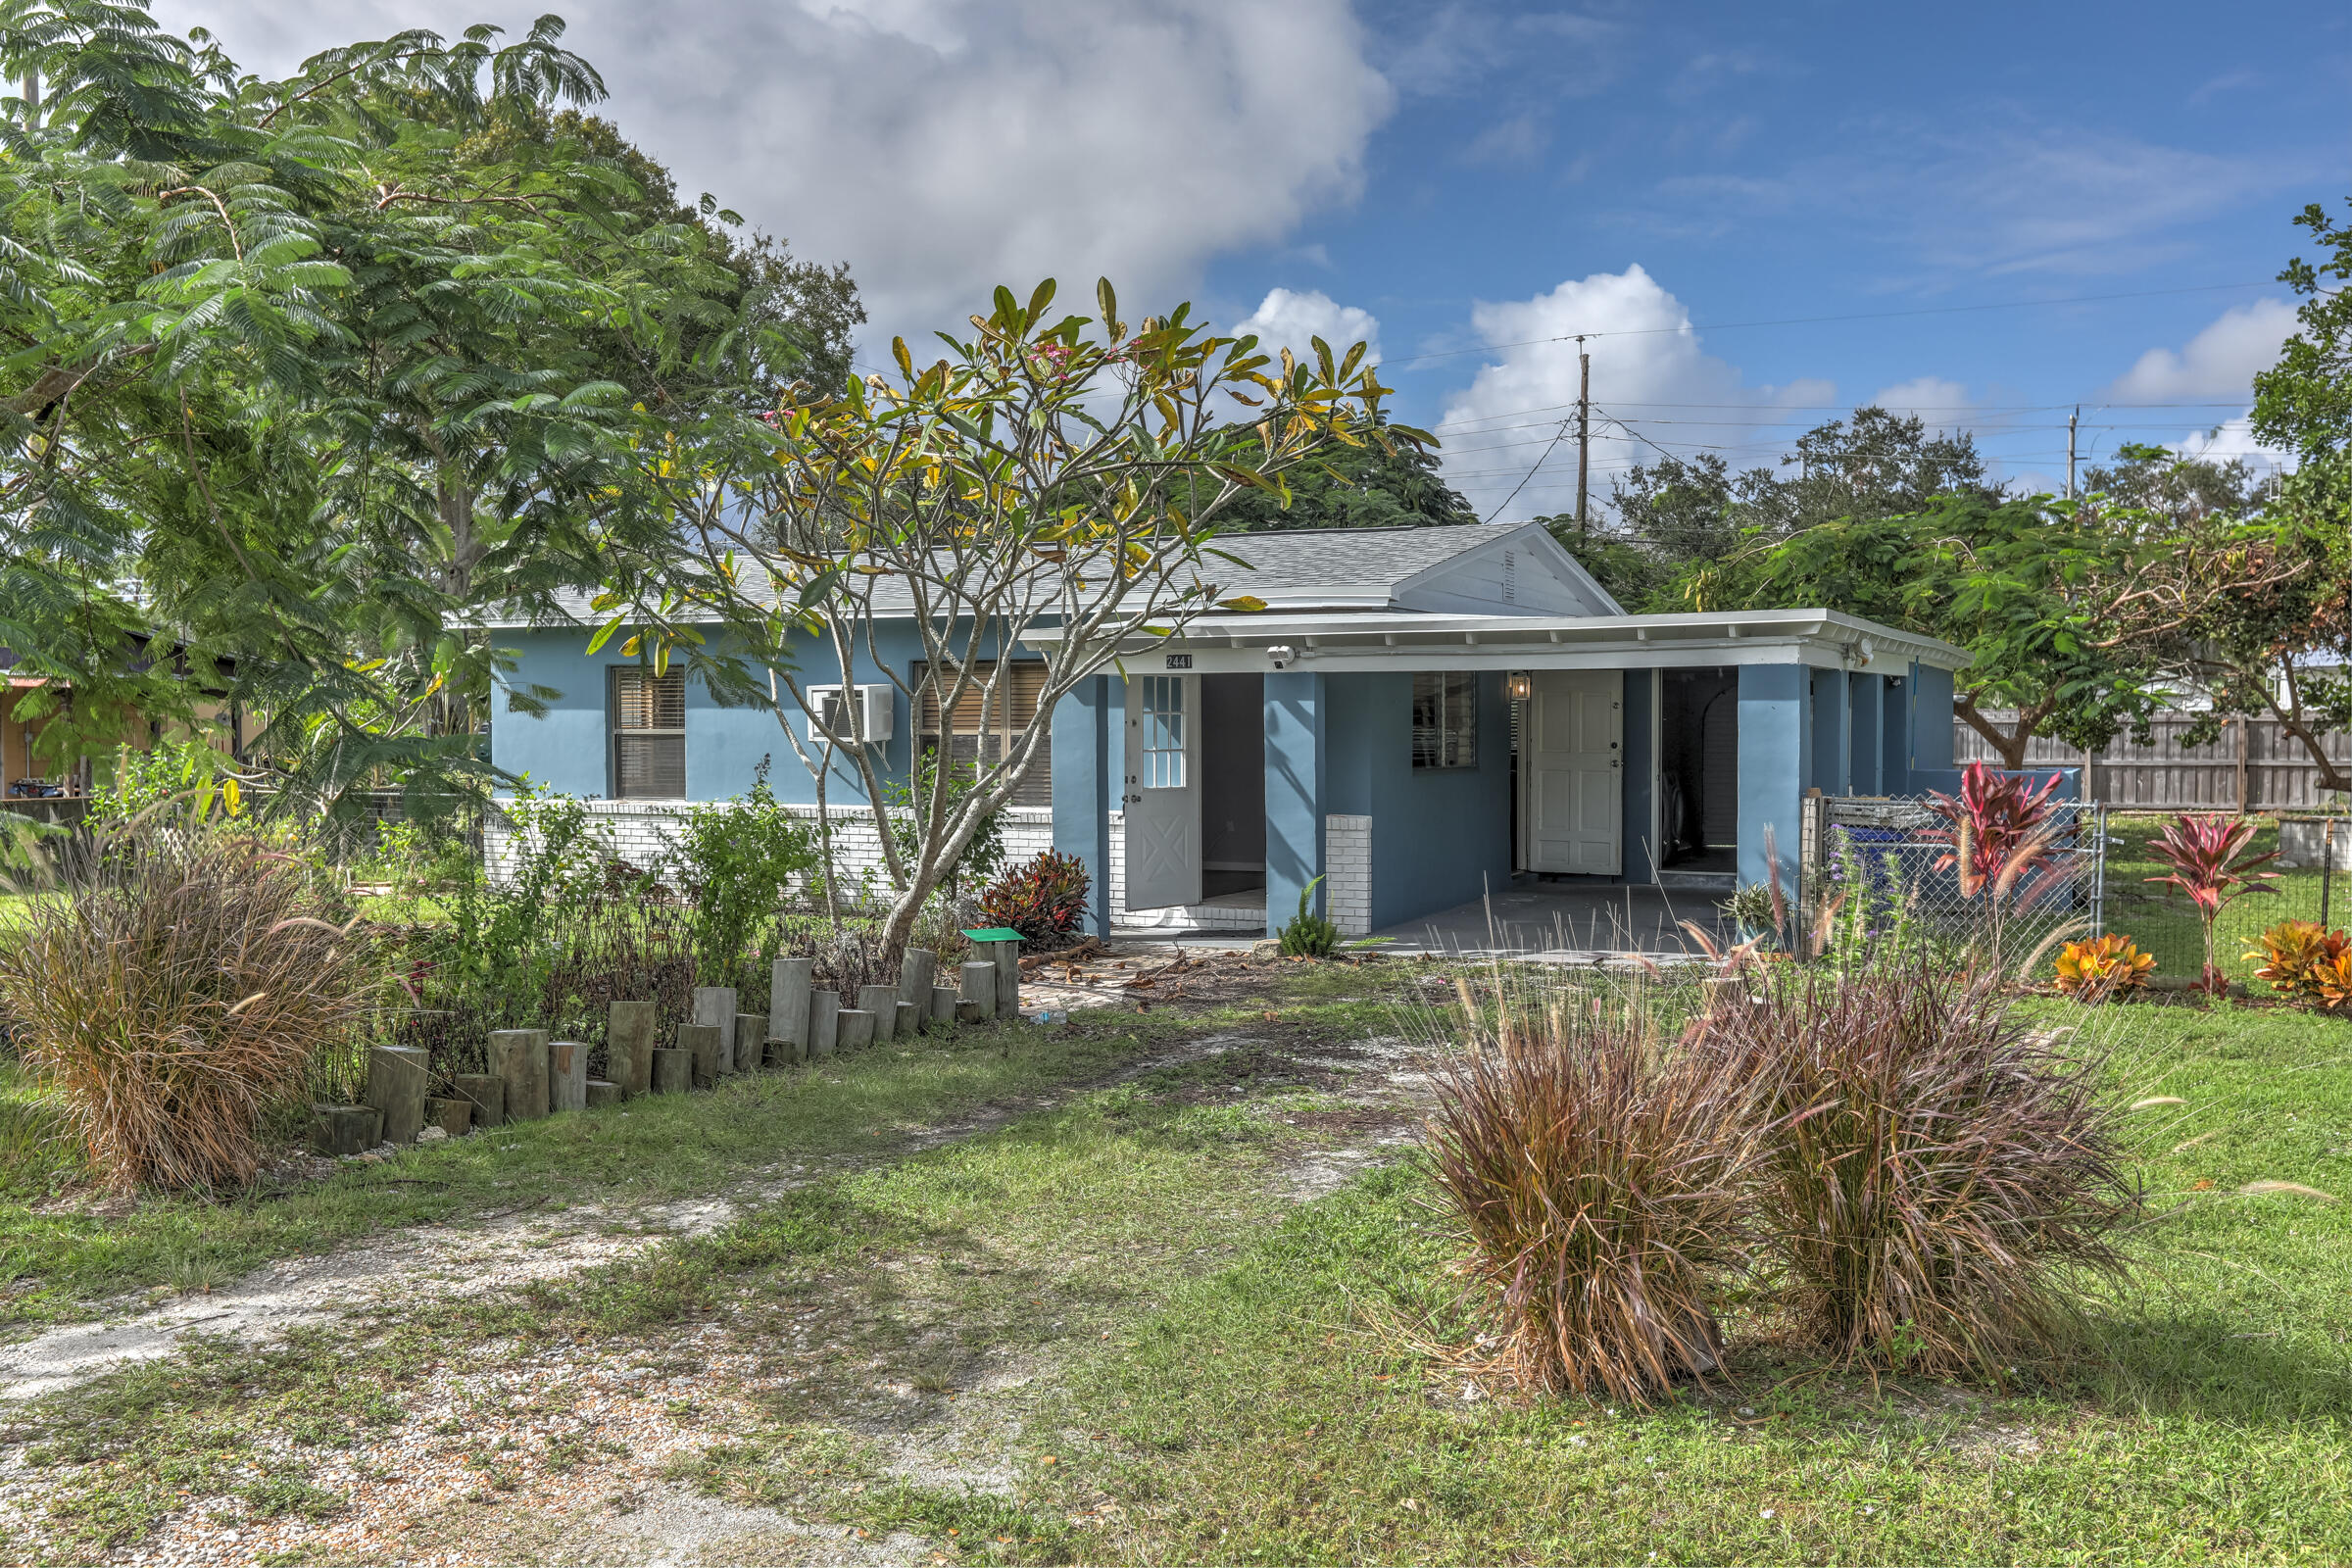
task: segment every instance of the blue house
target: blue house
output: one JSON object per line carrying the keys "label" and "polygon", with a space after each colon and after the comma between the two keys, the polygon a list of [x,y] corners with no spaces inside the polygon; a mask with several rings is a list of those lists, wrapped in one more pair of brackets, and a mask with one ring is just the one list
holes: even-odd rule
{"label": "blue house", "polygon": [[[1305,888],[1350,936],[1400,926],[1513,884],[1721,890],[1769,877],[1768,845],[1791,884],[1805,795],[1905,795],[1952,766],[1952,678],[1964,650],[1823,609],[1629,616],[1542,527],[1295,531],[1219,540],[1251,567],[1233,584],[1268,608],[1196,618],[1173,637],[1139,637],[1114,670],[1088,678],[1051,715],[1051,753],[1005,816],[1013,854],[1053,845],[1093,868],[1096,928],[1264,931],[1283,923]],[[679,803],[738,795],[766,757],[776,796],[813,810],[817,790],[769,712],[721,707],[675,675],[659,680],[612,650],[589,657],[585,602],[571,623],[500,627],[517,662],[509,679],[560,692],[541,716],[502,710],[492,725],[495,763],[594,803],[627,843],[651,849]],[[942,713],[928,698],[914,629],[883,623],[874,646],[915,700],[871,671],[883,768],[902,779],[916,749],[975,738],[977,714]],[[1027,723],[1057,635],[1049,628],[1011,651],[991,731]],[[841,768],[826,783],[831,810],[858,809],[854,773]]]}

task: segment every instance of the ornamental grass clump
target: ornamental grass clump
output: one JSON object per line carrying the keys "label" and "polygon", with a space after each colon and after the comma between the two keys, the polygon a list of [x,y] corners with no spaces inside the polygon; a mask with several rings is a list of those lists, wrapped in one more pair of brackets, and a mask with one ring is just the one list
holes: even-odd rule
{"label": "ornamental grass clump", "polygon": [[299,1095],[315,1052],[357,1027],[375,999],[373,967],[351,926],[331,923],[313,868],[252,830],[150,812],[64,852],[54,877],[30,889],[0,955],[0,1004],[26,1068],[58,1101],[96,1176],[118,1192],[143,1188],[218,1190],[249,1184],[259,1166],[258,1125],[266,1111]]}
{"label": "ornamental grass clump", "polygon": [[2067,1054],[2052,1034],[2029,1032],[2012,1018],[1998,978],[1906,969],[1840,975],[1760,970],[1714,1000],[1706,1029],[1770,1098],[1756,1210],[1787,1266],[1797,1316],[1835,1355],[1928,1374],[1971,1373],[1998,1378],[2020,1353],[2059,1348],[2071,1324],[2075,1285],[2089,1276],[2120,1273],[2125,1264],[2112,1236],[2136,1205],[2093,1063]]}
{"label": "ornamental grass clump", "polygon": [[1496,1010],[1482,1009],[1466,992],[1446,1026],[1457,1037],[1438,1072],[1438,1105],[1425,1134],[1436,1184],[1469,1250],[1464,1269],[1481,1284],[1501,1348],[1492,1369],[1524,1390],[1644,1401],[1679,1377],[1701,1378],[1719,1362],[1722,1342],[1709,1304],[1716,1280],[1744,1255],[1743,1185],[1757,1144],[1753,1097],[1725,1052],[1708,1040],[1663,1031],[1639,999],[1619,1006],[1562,998],[1505,997]]}

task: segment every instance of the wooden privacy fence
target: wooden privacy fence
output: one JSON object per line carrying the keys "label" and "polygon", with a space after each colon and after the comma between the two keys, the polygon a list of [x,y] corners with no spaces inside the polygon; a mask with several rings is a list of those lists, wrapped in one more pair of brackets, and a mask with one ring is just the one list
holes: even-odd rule
{"label": "wooden privacy fence", "polygon": [[[2230,718],[2214,745],[2186,746],[2181,738],[2200,715],[2169,710],[2155,716],[2149,746],[2135,745],[2127,734],[2096,755],[2044,736],[2029,742],[2026,765],[2084,768],[2083,797],[2119,809],[2312,810],[2328,804],[2318,787],[2318,765],[2276,718]],[[1977,760],[2001,763],[1991,746],[1963,720],[1955,719],[1954,760],[1960,767]],[[2341,762],[2352,762],[2352,733],[2327,736],[2328,755]],[[2012,722],[2014,715],[2000,711],[1989,715],[2001,726]]]}

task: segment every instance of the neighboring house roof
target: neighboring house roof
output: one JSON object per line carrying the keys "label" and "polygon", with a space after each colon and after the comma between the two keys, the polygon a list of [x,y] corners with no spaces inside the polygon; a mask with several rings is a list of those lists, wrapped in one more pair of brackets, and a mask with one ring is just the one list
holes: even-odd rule
{"label": "neighboring house roof", "polygon": [[[1353,612],[1392,611],[1622,615],[1623,610],[1541,525],[1531,523],[1505,527],[1470,525],[1362,529],[1309,529],[1215,536],[1200,572],[1220,598],[1252,597],[1279,611]],[[511,612],[484,620],[490,628],[599,623],[606,617],[592,609],[592,593],[569,590],[555,597],[556,615],[532,617]],[[910,607],[903,594],[892,598],[886,583],[877,591],[877,612],[906,612]]]}

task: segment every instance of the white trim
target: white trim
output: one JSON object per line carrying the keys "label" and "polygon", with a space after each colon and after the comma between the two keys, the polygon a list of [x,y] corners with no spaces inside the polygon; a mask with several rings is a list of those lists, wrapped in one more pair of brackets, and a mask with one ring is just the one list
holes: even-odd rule
{"label": "white trim", "polygon": [[[1966,649],[1836,612],[1815,609],[1627,616],[1469,615],[1399,612],[1348,615],[1305,615],[1267,612],[1241,618],[1207,617],[1185,624],[1171,638],[1138,638],[1122,652],[1144,665],[1168,653],[1188,653],[1198,673],[1264,671],[1269,645],[1316,642],[1298,662],[1301,667],[1333,671],[1392,670],[1405,668],[1622,668],[1790,663],[1886,675],[1907,673],[1913,662],[1953,670],[1970,662]],[[1047,649],[1060,642],[1059,628],[1039,628],[1024,640]]]}

